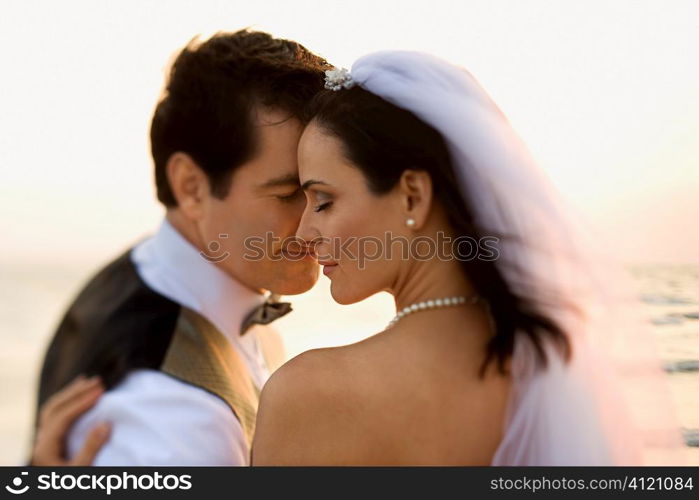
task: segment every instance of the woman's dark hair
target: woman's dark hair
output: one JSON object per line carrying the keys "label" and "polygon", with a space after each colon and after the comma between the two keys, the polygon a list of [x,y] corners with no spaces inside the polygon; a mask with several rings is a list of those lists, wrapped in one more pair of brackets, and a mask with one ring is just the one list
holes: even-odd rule
{"label": "woman's dark hair", "polygon": [[290,117],[302,118],[304,108],[312,97],[324,87],[324,71],[330,67],[323,58],[315,55],[296,42],[274,38],[267,33],[242,30],[232,33],[219,33],[203,43],[193,40],[178,55],[171,68],[163,97],[155,109],[150,132],[158,199],[166,206],[176,206],[176,201],[167,180],[166,165],[173,152],[188,153],[208,175],[214,196],[221,198],[227,196],[232,172],[254,155],[256,143],[253,109],[258,105],[288,112]]}
{"label": "woman's dark hair", "polygon": [[[407,110],[402,109],[359,87],[346,90],[320,92],[311,102],[306,111],[306,121],[311,121],[340,140],[346,157],[363,173],[369,189],[377,196],[386,193],[396,186],[403,172],[409,169],[426,171],[431,176],[435,197],[444,208],[453,229],[458,236],[469,236],[478,239],[486,234],[474,223],[471,201],[461,192],[448,148],[440,133]],[[499,371],[505,372],[505,363],[514,351],[515,332],[521,332],[529,337],[536,349],[540,363],[545,366],[547,361],[542,338],[547,335],[561,350],[567,360],[570,356],[570,344],[563,330],[551,319],[537,312],[530,300],[514,293],[493,261],[477,259],[460,259],[462,268],[480,296],[488,302],[495,324],[495,332],[488,344],[485,358],[481,368],[482,376],[491,361],[496,361]]]}

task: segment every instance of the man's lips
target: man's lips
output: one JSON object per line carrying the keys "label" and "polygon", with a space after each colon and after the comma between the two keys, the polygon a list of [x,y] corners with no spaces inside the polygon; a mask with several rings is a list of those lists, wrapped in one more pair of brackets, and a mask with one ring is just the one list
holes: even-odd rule
{"label": "man's lips", "polygon": [[284,256],[291,259],[296,259],[311,258],[316,259],[315,254],[309,249],[294,248],[296,249],[281,249],[280,254]]}

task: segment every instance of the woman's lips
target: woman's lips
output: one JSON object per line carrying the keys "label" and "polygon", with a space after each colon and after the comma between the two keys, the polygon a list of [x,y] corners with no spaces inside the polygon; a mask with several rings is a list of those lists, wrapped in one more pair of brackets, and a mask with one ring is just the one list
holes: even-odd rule
{"label": "woman's lips", "polygon": [[337,263],[333,262],[319,262],[319,264],[323,266],[323,274],[327,276],[328,275],[337,267]]}

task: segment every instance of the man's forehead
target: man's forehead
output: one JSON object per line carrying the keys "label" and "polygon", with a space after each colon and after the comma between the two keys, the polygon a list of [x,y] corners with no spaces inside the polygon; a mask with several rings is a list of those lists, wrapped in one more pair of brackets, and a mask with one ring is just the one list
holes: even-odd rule
{"label": "man's forehead", "polygon": [[290,173],[268,179],[259,186],[264,189],[266,188],[294,186],[299,187],[300,183],[298,172]]}
{"label": "man's forehead", "polygon": [[253,109],[254,127],[254,133],[256,137],[256,152],[250,162],[249,177],[258,190],[263,190],[278,187],[300,187],[297,159],[298,140],[303,127],[302,123],[292,115],[285,111],[256,105]]}

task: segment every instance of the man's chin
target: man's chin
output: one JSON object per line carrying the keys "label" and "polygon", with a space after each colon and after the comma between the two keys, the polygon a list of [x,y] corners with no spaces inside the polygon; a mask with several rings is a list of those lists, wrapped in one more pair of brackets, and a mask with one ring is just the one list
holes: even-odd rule
{"label": "man's chin", "polygon": [[319,278],[320,269],[317,264],[310,265],[306,264],[290,272],[285,273],[289,279],[280,280],[276,280],[274,286],[269,288],[269,290],[280,295],[296,295],[304,293],[308,291],[315,285]]}

